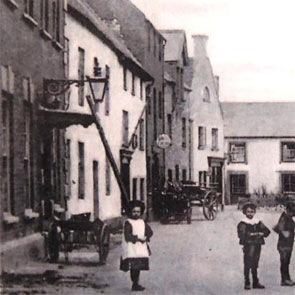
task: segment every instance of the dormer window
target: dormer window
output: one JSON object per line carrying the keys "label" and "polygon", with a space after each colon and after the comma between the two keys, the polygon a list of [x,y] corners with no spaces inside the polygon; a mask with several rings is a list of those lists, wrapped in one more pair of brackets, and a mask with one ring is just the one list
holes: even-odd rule
{"label": "dormer window", "polygon": [[204,87],[202,95],[204,103],[205,102],[210,102],[210,92],[208,87],[206,87],[208,86]]}

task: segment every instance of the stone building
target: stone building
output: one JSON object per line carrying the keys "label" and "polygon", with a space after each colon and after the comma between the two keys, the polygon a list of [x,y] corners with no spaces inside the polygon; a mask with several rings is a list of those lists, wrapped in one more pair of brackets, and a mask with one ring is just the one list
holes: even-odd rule
{"label": "stone building", "polygon": [[[63,131],[57,126],[51,125],[47,119],[46,111],[41,112],[39,107],[46,105],[43,93],[43,78],[64,79],[64,5],[63,1],[19,1],[7,0],[0,2],[0,41],[1,45],[0,56],[1,75],[0,92],[0,107],[1,119],[0,123],[1,181],[0,229],[1,249],[1,263],[9,262],[9,266],[13,267],[15,259],[20,255],[33,253],[38,254],[37,247],[43,241],[39,232],[40,216],[43,212],[43,205],[48,197],[52,200],[52,209],[60,210],[64,206],[63,177],[62,168],[60,161],[63,155]],[[63,106],[63,97],[59,97],[58,105]]]}

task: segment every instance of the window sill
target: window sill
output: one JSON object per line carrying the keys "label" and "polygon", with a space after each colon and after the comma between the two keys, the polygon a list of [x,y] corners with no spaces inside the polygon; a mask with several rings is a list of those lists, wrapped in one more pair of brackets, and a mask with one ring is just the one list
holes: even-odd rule
{"label": "window sill", "polygon": [[25,220],[29,220],[27,221],[35,219],[39,217],[39,213],[35,212],[34,213],[32,209],[25,209],[24,216]]}
{"label": "window sill", "polygon": [[54,211],[57,213],[61,213],[65,212],[65,209],[60,206],[60,204],[54,204]]}
{"label": "window sill", "polygon": [[14,9],[18,8],[18,4],[13,0],[6,0],[7,3]]}
{"label": "window sill", "polygon": [[3,215],[3,220],[4,224],[8,225],[18,223],[19,221],[19,217],[17,217],[10,214],[12,213],[4,212]]}
{"label": "window sill", "polygon": [[40,29],[40,33],[45,39],[52,40],[52,36],[49,34],[50,33],[45,30],[46,29],[40,28]]}
{"label": "window sill", "polygon": [[215,147],[210,149],[212,150],[210,151],[219,151],[219,148]]}
{"label": "window sill", "polygon": [[38,23],[37,22],[33,17],[26,13],[24,13],[23,16],[26,21],[31,25],[36,26],[38,26]]}
{"label": "window sill", "polygon": [[295,163],[295,159],[293,160],[282,160],[281,163]]}
{"label": "window sill", "polygon": [[59,50],[62,50],[63,48],[63,47],[58,41],[54,40],[52,42],[55,48]]}

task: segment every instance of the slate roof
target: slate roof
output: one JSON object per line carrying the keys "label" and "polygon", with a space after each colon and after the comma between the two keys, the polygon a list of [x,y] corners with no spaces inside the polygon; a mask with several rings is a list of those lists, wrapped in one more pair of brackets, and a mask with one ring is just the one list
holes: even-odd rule
{"label": "slate roof", "polygon": [[269,102],[265,103],[221,103],[224,120],[224,133],[225,137],[295,137],[295,103],[291,102]]}
{"label": "slate roof", "polygon": [[[186,39],[185,32],[184,30],[159,30],[159,31],[166,40],[164,59],[166,61],[176,61],[181,59],[182,57],[182,52],[183,48],[186,43]],[[185,47],[185,55],[186,63],[188,60],[188,55],[186,45]]]}
{"label": "slate roof", "polygon": [[68,9],[70,14],[77,14],[84,17],[84,19],[79,16],[79,21],[86,26],[90,26],[92,30],[95,30],[95,33],[99,35],[99,37],[103,39],[118,55],[122,56],[127,59],[136,66],[141,69],[142,72],[144,72],[140,63],[134,56],[128,48],[124,42],[124,40],[117,35],[113,31],[96,13],[89,4],[82,0],[68,0],[68,5],[69,5]]}

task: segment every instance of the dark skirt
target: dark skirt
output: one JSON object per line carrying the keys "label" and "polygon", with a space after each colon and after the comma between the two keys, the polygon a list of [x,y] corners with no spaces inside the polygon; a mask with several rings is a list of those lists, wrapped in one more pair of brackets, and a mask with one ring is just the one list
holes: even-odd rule
{"label": "dark skirt", "polygon": [[124,271],[135,270],[149,270],[149,258],[145,257],[146,258],[130,258],[122,259],[122,257],[121,256],[120,265],[120,270]]}

